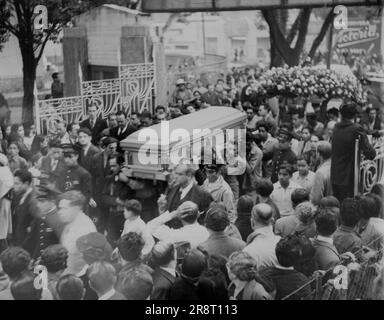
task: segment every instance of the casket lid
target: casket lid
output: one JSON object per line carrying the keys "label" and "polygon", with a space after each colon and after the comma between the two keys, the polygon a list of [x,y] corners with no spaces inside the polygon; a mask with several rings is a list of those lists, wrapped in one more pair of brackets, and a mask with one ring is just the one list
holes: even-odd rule
{"label": "casket lid", "polygon": [[[246,119],[246,114],[234,108],[228,107],[210,107],[194,113],[186,115],[167,121],[169,128],[169,134],[175,130],[180,129],[185,129],[193,137],[193,131],[197,129],[205,130],[226,129],[239,127]],[[169,139],[162,139],[161,130],[161,124],[157,124],[150,127],[139,130],[133,133],[120,143],[121,147],[125,150],[130,150],[128,151],[137,150],[145,143],[148,145],[156,145],[166,149],[168,147],[181,141],[180,140],[169,143]],[[147,129],[151,129],[155,133],[155,137],[148,141],[145,140],[145,136],[149,140],[148,134],[143,131]]]}

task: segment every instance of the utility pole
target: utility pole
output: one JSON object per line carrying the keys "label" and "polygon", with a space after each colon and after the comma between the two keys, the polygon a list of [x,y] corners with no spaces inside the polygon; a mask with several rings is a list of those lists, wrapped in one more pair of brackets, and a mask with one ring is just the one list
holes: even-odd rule
{"label": "utility pole", "polygon": [[335,16],[333,15],[332,21],[330,25],[330,29],[328,41],[328,50],[327,65],[327,69],[329,69],[331,68],[332,52],[333,39],[334,27],[334,18]]}
{"label": "utility pole", "polygon": [[206,51],[205,34],[205,25],[204,12],[201,12],[202,20],[202,30],[203,38],[202,36],[203,40],[203,50],[204,62],[205,60],[206,55]]}

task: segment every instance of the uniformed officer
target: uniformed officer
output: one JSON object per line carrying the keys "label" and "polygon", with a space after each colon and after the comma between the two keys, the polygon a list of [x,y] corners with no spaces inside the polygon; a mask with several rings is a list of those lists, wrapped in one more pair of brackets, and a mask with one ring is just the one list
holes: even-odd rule
{"label": "uniformed officer", "polygon": [[56,182],[56,186],[61,192],[65,192],[73,190],[77,190],[82,192],[85,197],[91,202],[93,201],[92,196],[92,181],[90,173],[85,169],[78,164],[78,160],[80,151],[80,147],[76,145],[66,144],[61,146],[63,151],[64,160],[65,166],[61,171]]}
{"label": "uniformed officer", "polygon": [[272,172],[271,181],[274,183],[278,181],[278,173],[281,166],[282,165],[287,163],[291,165],[296,165],[296,156],[291,148],[291,141],[293,136],[291,132],[284,128],[281,128],[277,137],[279,142],[278,148],[274,151],[272,159]]}
{"label": "uniformed officer", "polygon": [[46,248],[51,245],[58,244],[59,242],[59,236],[61,232],[62,225],[57,214],[57,205],[56,207],[57,197],[62,193],[50,184],[46,186],[39,186],[36,191],[37,209],[37,215],[31,224],[31,231],[28,235],[30,246],[30,252],[32,259],[37,259]]}

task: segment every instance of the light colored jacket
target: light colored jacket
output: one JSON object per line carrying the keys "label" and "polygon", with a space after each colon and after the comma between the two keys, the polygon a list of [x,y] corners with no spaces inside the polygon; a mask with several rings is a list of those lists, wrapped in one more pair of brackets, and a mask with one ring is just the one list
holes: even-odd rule
{"label": "light colored jacket", "polygon": [[329,159],[320,166],[315,173],[314,181],[310,195],[311,202],[315,205],[318,205],[321,199],[324,197],[333,195],[331,180],[331,160]]}
{"label": "light colored jacket", "polygon": [[214,182],[211,184],[207,178],[203,184],[203,189],[210,193],[215,202],[223,202],[227,210],[231,224],[235,222],[237,218],[234,195],[228,183],[224,180],[222,176],[218,176],[220,177]]}
{"label": "light colored jacket", "polygon": [[13,186],[14,181],[13,176],[8,166],[3,166],[5,167],[0,167],[0,239],[7,239],[8,234],[12,233],[12,225],[11,204],[11,200],[4,198]]}

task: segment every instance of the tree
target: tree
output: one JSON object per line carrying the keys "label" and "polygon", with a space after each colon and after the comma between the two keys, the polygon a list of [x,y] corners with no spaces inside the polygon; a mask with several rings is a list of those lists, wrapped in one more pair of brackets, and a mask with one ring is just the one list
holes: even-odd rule
{"label": "tree", "polygon": [[[104,1],[94,0],[0,0],[0,45],[3,43],[12,35],[16,37],[18,41],[22,58],[23,70],[23,86],[24,90],[22,119],[24,123],[33,123],[33,102],[34,98],[33,91],[36,78],[36,71],[39,61],[43,54],[46,45],[49,40],[57,40],[63,28],[69,24],[74,17],[92,8],[105,3],[113,3],[130,7],[137,7],[137,1],[127,0]],[[42,5],[46,6],[48,13],[48,27],[43,31],[34,30],[34,21],[36,17],[34,13],[34,8],[38,5]]]}
{"label": "tree", "polygon": [[[271,51],[271,66],[280,66],[284,62],[290,66],[294,66],[300,64],[300,57],[303,51],[308,31],[308,27],[312,11],[312,8],[302,8],[299,12],[289,31],[287,28],[287,20],[285,17],[288,13],[288,9],[274,9],[262,10],[263,16],[269,27]],[[333,9],[329,9],[323,23],[319,33],[313,42],[310,50],[308,56],[313,58],[318,48],[326,35],[330,25],[333,23],[334,14]],[[296,40],[294,46],[292,47],[294,40]]]}

